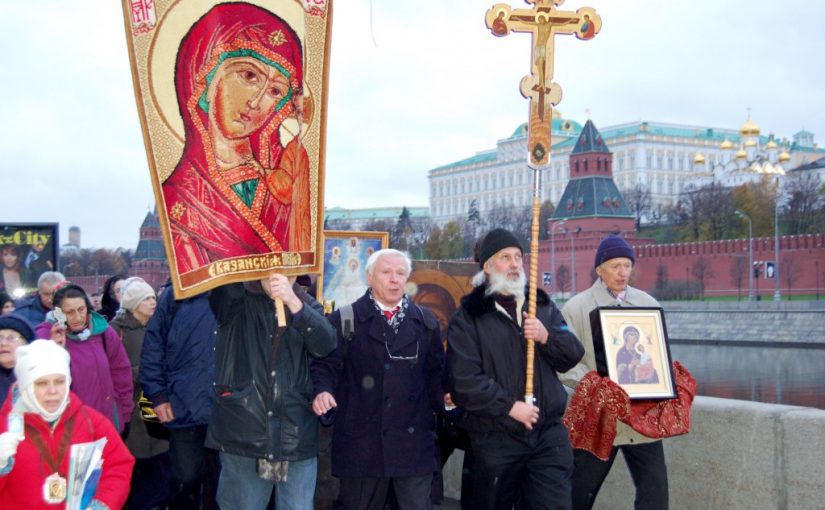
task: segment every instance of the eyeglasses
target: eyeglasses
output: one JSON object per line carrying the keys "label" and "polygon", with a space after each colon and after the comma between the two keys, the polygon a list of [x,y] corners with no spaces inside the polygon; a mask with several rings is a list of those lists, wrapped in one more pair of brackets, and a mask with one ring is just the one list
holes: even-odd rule
{"label": "eyeglasses", "polygon": [[12,343],[19,343],[23,336],[12,334],[10,335],[4,335],[0,336],[0,343],[5,343],[3,342]]}
{"label": "eyeglasses", "polygon": [[384,339],[385,347],[389,358],[392,360],[398,360],[417,361],[419,354],[419,343],[420,342],[416,341],[416,352],[414,356],[395,356],[391,354],[389,348],[386,336],[385,334]]}

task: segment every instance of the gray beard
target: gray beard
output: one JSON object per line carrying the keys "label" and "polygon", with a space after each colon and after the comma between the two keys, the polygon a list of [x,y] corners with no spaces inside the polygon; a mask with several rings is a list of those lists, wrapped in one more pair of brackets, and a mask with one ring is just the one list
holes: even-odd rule
{"label": "gray beard", "polygon": [[492,272],[488,276],[488,286],[485,292],[486,297],[493,294],[511,295],[523,299],[526,282],[526,276],[522,267],[519,271],[519,277],[515,280],[511,280],[505,275]]}

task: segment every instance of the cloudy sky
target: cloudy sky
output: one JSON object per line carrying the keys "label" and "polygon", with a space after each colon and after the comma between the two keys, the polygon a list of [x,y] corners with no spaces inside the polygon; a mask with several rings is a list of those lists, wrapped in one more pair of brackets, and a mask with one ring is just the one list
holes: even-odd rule
{"label": "cloudy sky", "polygon": [[[493,0],[336,0],[335,5],[327,132],[326,203],[327,207],[427,206],[427,170],[491,148],[527,118],[527,103],[518,92],[519,79],[529,71],[530,37],[520,33],[497,39],[484,26],[484,15]],[[568,37],[557,37],[555,79],[565,91],[559,109],[564,116],[583,122],[588,108],[597,126],[644,120],[736,129],[750,114],[766,134],[788,137],[803,128],[813,132],[821,144],[825,138],[825,100],[822,58],[825,53],[825,36],[807,20],[825,20],[825,2],[749,0],[568,0],[560,9],[573,10],[586,5],[596,8],[603,20],[602,32],[591,42]],[[64,242],[70,225],[81,226],[84,247],[136,247],[140,222],[154,203],[132,85],[121,8],[117,0],[41,1],[0,0],[0,51],[5,67],[0,82],[0,158],[4,199],[0,221],[59,221]]]}

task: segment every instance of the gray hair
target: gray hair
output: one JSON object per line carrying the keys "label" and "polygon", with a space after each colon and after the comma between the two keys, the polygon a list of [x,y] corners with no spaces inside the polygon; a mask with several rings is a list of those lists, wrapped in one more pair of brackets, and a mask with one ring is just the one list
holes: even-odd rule
{"label": "gray hair", "polygon": [[401,257],[404,259],[407,270],[407,275],[411,275],[411,261],[408,255],[404,252],[394,249],[388,248],[384,249],[378,250],[371,254],[368,259],[365,266],[365,273],[368,275],[372,274],[373,267],[381,257],[388,256],[394,256]]}
{"label": "gray hair", "polygon": [[62,273],[54,271],[48,271],[43,273],[42,273],[38,279],[37,285],[38,289],[45,285],[53,286],[66,280],[65,276]]}
{"label": "gray hair", "polygon": [[487,280],[487,276],[484,270],[481,270],[472,277],[471,284],[474,287],[478,287],[484,284]]}

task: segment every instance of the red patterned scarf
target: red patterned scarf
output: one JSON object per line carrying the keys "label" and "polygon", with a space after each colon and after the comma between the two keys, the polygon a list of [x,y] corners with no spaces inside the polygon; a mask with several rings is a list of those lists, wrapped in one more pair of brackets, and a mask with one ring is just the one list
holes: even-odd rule
{"label": "red patterned scarf", "polygon": [[690,412],[696,391],[696,382],[687,369],[674,360],[673,367],[677,389],[677,398],[665,400],[641,400],[631,401],[626,392],[617,384],[608,378],[599,376],[595,370],[586,374],[577,387],[564,416],[564,423],[568,427],[571,443],[574,448],[587,450],[603,460],[609,458],[617,432],[615,421],[619,420],[629,425],[638,432],[650,438],[662,438],[680,435],[690,431]]}

